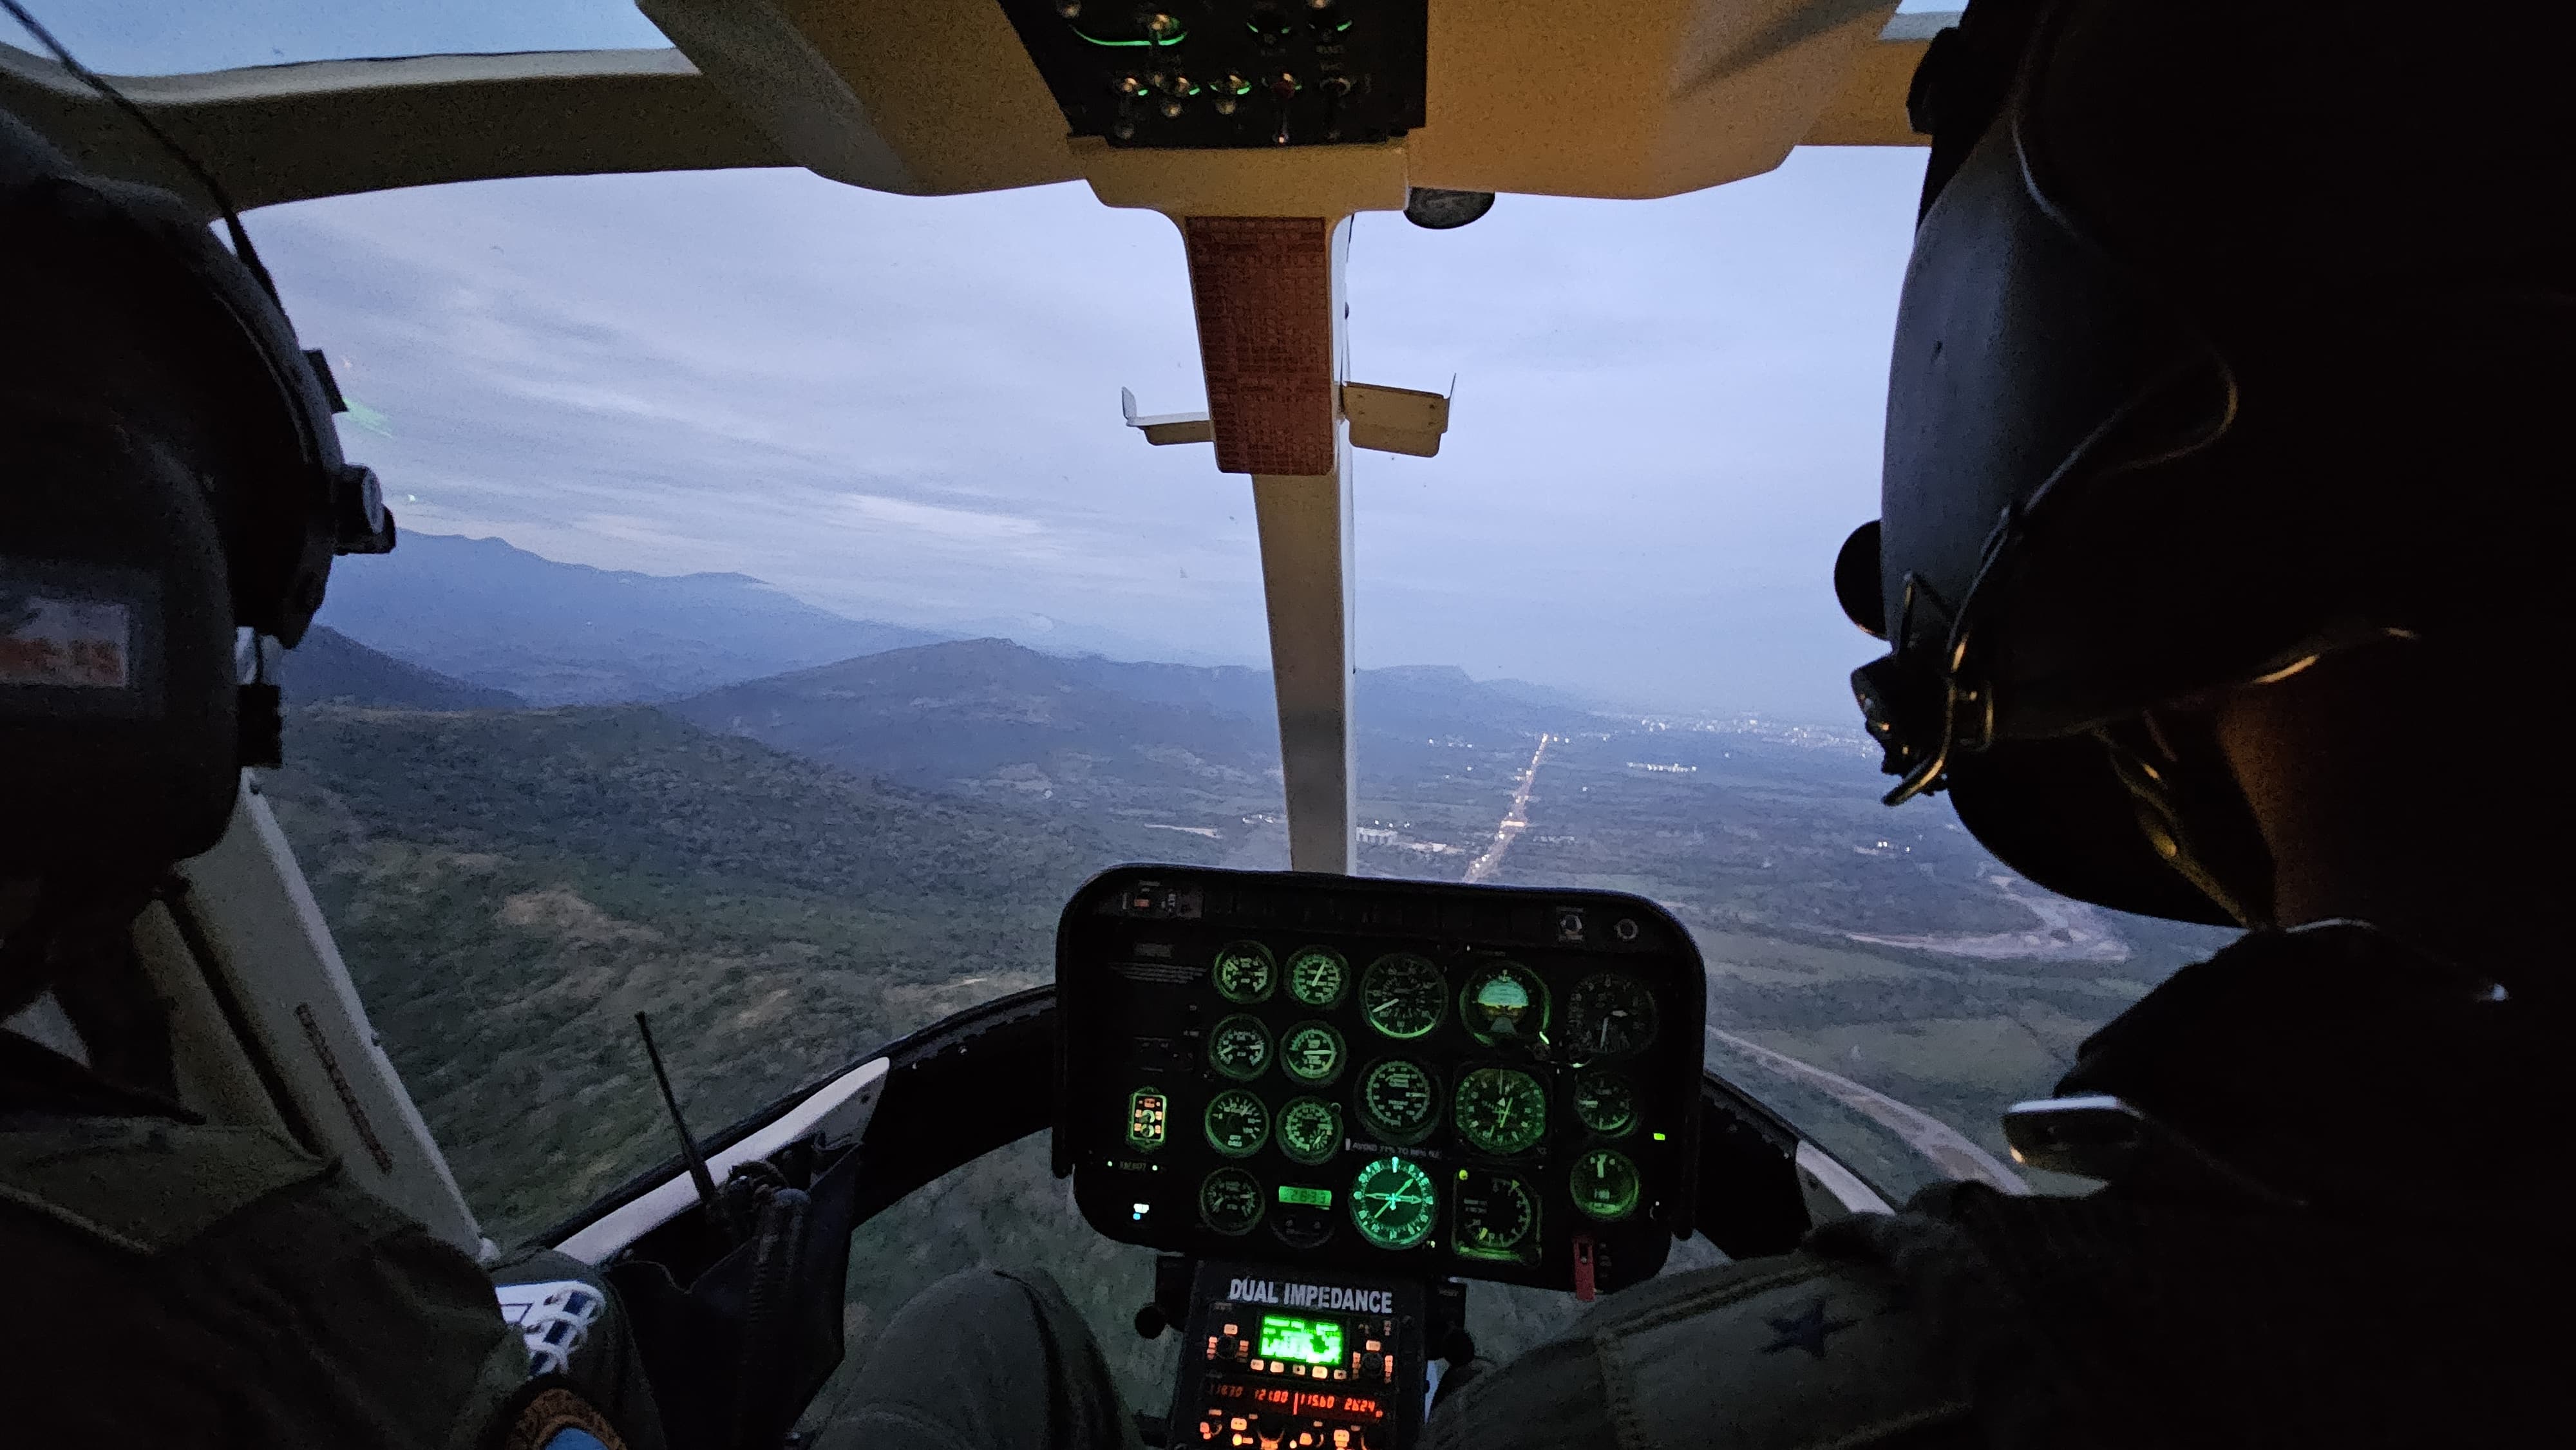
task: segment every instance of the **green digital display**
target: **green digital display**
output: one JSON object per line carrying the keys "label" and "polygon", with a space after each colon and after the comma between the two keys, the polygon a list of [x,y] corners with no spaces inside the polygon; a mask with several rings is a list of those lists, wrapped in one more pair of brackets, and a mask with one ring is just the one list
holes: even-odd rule
{"label": "green digital display", "polygon": [[1271,1314],[1262,1317],[1258,1339],[1258,1357],[1293,1361],[1316,1366],[1340,1366],[1344,1355],[1343,1327],[1335,1321]]}
{"label": "green digital display", "polygon": [[1284,1204],[1299,1205],[1317,1208],[1330,1208],[1333,1197],[1332,1191],[1326,1189],[1282,1184],[1277,1191],[1278,1200]]}

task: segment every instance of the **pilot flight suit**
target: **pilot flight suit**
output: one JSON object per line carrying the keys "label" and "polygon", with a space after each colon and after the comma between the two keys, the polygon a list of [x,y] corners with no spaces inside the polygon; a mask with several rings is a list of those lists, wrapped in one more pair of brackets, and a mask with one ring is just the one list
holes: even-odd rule
{"label": "pilot flight suit", "polygon": [[465,1447],[483,1444],[528,1377],[528,1349],[500,1320],[490,1279],[467,1257],[344,1178],[337,1168],[262,1130],[206,1125],[172,1105],[118,1087],[14,1033],[0,1030],[0,1266],[8,1291],[0,1329],[0,1443],[75,1446]]}
{"label": "pilot flight suit", "polygon": [[[2168,981],[2088,1041],[2060,1092],[2116,1094],[2239,1173],[2147,1170],[2084,1198],[2012,1198],[1970,1183],[1935,1186],[1895,1215],[1862,1215],[1821,1226],[1795,1254],[1667,1276],[1614,1295],[1566,1337],[1464,1378],[1433,1411],[1423,1438],[1438,1450],[1862,1447],[2333,1446],[2533,1443],[2576,1422],[2576,1296],[2562,1241],[2576,1098],[2537,1008],[2357,925],[2339,923],[2250,937]],[[935,1425],[920,1405],[1069,1396],[1064,1385],[977,1371],[944,1351],[1030,1312],[1008,1278],[939,1285],[940,1312],[913,1317],[904,1370],[870,1364],[867,1378],[909,1408],[848,1442],[1026,1450],[1001,1427],[1048,1420],[980,1412]],[[1053,1379],[1098,1362],[1079,1352],[1048,1356]],[[1058,1434],[1054,1445],[1106,1448],[1104,1437]]]}

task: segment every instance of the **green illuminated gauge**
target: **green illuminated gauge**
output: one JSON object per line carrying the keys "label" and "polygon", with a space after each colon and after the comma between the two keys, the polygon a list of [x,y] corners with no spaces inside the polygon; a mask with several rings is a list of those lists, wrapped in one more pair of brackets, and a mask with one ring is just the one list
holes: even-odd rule
{"label": "green illuminated gauge", "polygon": [[1249,1091],[1240,1088],[1223,1090],[1210,1100],[1203,1114],[1203,1128],[1208,1142],[1221,1154],[1231,1157],[1246,1157],[1258,1151],[1267,1139],[1270,1127],[1268,1110],[1259,1098]]}
{"label": "green illuminated gauge", "polygon": [[1315,1097],[1299,1097],[1288,1102],[1278,1114],[1277,1135],[1281,1151],[1294,1162],[1312,1166],[1327,1161],[1340,1150],[1344,1138],[1341,1111],[1337,1105]]}
{"label": "green illuminated gauge", "polygon": [[1328,1008],[1338,1004],[1348,989],[1350,972],[1346,959],[1339,952],[1323,947],[1307,947],[1290,956],[1287,966],[1289,989],[1297,1001],[1314,1008]]}
{"label": "green illuminated gauge", "polygon": [[1281,1040],[1279,1052],[1282,1069],[1290,1077],[1300,1082],[1314,1084],[1329,1083],[1341,1073],[1344,1062],[1344,1045],[1340,1034],[1330,1026],[1319,1022],[1309,1022],[1292,1027]]}
{"label": "green illuminated gauge", "polygon": [[1569,1176],[1569,1190],[1576,1208],[1594,1219],[1613,1220],[1625,1218],[1636,1209],[1640,1195],[1640,1176],[1632,1161],[1616,1149],[1594,1148],[1577,1159]]}
{"label": "green illuminated gauge", "polygon": [[1349,1195],[1351,1218],[1365,1239],[1376,1247],[1393,1250],[1409,1249],[1424,1243],[1430,1234],[1436,1217],[1436,1191],[1430,1175],[1420,1166],[1402,1157],[1392,1155],[1370,1161],[1355,1175]]}
{"label": "green illuminated gauge", "polygon": [[1361,984],[1362,1005],[1368,1021],[1380,1032],[1395,1039],[1414,1039],[1429,1033],[1439,1024],[1445,1009],[1445,984],[1437,966],[1422,956],[1397,952],[1380,958],[1367,969]]}
{"label": "green illuminated gauge", "polygon": [[1606,973],[1586,977],[1570,994],[1566,1025],[1566,1045],[1578,1061],[1619,1059],[1632,1055],[1649,1043],[1655,1034],[1656,1016],[1652,995],[1640,983],[1625,975]]}
{"label": "green illuminated gauge", "polygon": [[1509,1261],[1527,1261],[1536,1257],[1539,1246],[1539,1211],[1536,1197],[1524,1182],[1511,1175],[1461,1169],[1454,1199],[1455,1227],[1452,1250],[1462,1257]]}
{"label": "green illuminated gauge", "polygon": [[1268,999],[1273,992],[1277,975],[1276,965],[1270,950],[1258,942],[1237,941],[1220,948],[1211,965],[1211,976],[1220,994],[1229,1001],[1241,1004],[1257,1003]]}
{"label": "green illuminated gauge", "polygon": [[1127,1144],[1141,1151],[1152,1152],[1162,1147],[1167,1137],[1169,1099],[1159,1088],[1143,1087],[1131,1094],[1126,1134]]}
{"label": "green illuminated gauge", "polygon": [[1220,1167],[1203,1179],[1198,1196],[1201,1219],[1208,1227],[1222,1234],[1240,1235],[1248,1232],[1260,1222],[1264,1208],[1260,1184],[1251,1174],[1240,1168]]}
{"label": "green illuminated gauge", "polygon": [[1454,1122],[1467,1142],[1481,1151],[1499,1156],[1521,1153],[1541,1141],[1546,1127],[1546,1091],[1536,1077],[1517,1068],[1483,1067],[1466,1072],[1458,1081],[1454,1103]]}
{"label": "green illuminated gauge", "polygon": [[1637,1106],[1634,1089],[1627,1079],[1615,1072],[1604,1069],[1592,1069],[1575,1078],[1572,1091],[1572,1107],[1577,1118],[1591,1133],[1610,1138],[1625,1137],[1637,1126]]}
{"label": "green illuminated gauge", "polygon": [[1515,962],[1503,961],[1480,967],[1470,975],[1460,995],[1461,1020],[1471,1036],[1484,1043],[1534,1043],[1543,1039],[1549,1020],[1549,998],[1544,984],[1528,969]]}
{"label": "green illuminated gauge", "polygon": [[1437,1085],[1428,1070],[1407,1059],[1393,1058],[1378,1062],[1363,1076],[1357,1102],[1364,1124],[1389,1143],[1408,1144],[1427,1136],[1437,1121]]}
{"label": "green illuminated gauge", "polygon": [[1250,1015],[1238,1014],[1221,1020],[1210,1032],[1207,1040],[1210,1065],[1221,1075],[1246,1082],[1259,1076],[1269,1064],[1272,1052],[1272,1040],[1266,1027]]}

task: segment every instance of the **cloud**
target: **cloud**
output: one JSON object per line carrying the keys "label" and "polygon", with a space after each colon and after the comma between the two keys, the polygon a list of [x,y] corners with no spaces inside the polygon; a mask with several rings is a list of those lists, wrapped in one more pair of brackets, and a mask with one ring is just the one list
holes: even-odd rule
{"label": "cloud", "polygon": [[[498,535],[557,558],[659,572],[736,569],[849,613],[927,625],[1034,616],[1176,656],[1261,659],[1265,624],[1247,480],[1217,473],[1205,447],[1148,448],[1115,413],[1121,384],[1155,410],[1197,407],[1202,395],[1178,233],[1163,217],[1101,208],[1080,186],[938,200],[879,196],[786,171],[505,181],[296,204],[251,219],[307,338],[395,429],[349,435],[422,528]],[[1920,152],[1802,152],[1778,172],[1709,193],[1640,204],[1507,197],[1475,227],[1435,235],[1376,214],[1357,223],[1350,274],[1354,377],[1459,391],[1452,430],[1437,460],[1361,455],[1357,465],[1358,638],[1362,663],[1449,662],[1662,703],[1845,714],[1842,676],[1867,650],[1832,606],[1825,573],[1844,532],[1874,511],[1887,342],[1910,229]]]}

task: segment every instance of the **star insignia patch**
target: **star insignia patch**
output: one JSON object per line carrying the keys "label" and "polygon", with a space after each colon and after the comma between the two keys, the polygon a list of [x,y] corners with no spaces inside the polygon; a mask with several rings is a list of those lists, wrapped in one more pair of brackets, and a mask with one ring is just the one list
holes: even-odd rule
{"label": "star insignia patch", "polygon": [[1801,1313],[1791,1318],[1771,1318],[1766,1321],[1778,1337],[1763,1349],[1763,1353],[1776,1353],[1795,1348],[1804,1350],[1819,1360],[1825,1356],[1827,1338],[1830,1334],[1853,1327],[1857,1321],[1827,1319],[1824,1299],[1821,1295]]}

